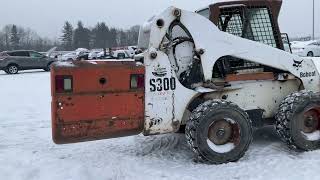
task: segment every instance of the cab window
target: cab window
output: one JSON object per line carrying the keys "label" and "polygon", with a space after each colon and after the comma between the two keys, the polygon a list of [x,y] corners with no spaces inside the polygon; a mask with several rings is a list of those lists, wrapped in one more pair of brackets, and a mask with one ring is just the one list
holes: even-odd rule
{"label": "cab window", "polygon": [[248,15],[250,24],[248,27],[248,32],[252,31],[252,34],[249,35],[251,35],[253,40],[272,46],[276,48],[277,46],[273,30],[273,24],[272,24],[269,12],[270,11],[266,8],[252,8],[248,10]]}
{"label": "cab window", "polygon": [[219,17],[219,21],[218,26],[220,30],[227,32],[234,35],[238,36],[255,41],[257,41],[271,46],[277,48],[277,43],[275,38],[274,25],[272,21],[269,9],[265,7],[248,7],[242,6],[244,7],[223,8]]}
{"label": "cab window", "polygon": [[29,53],[25,51],[19,51],[15,52],[13,52],[7,53],[11,56],[20,57],[29,57]]}

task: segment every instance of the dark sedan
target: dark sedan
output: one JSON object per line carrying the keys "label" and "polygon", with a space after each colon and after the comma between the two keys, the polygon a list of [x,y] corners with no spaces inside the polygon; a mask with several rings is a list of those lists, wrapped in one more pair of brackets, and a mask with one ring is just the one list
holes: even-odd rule
{"label": "dark sedan", "polygon": [[54,59],[46,56],[42,54],[35,51],[30,51],[20,50],[18,51],[9,51],[1,52],[0,55],[0,70],[4,70],[6,73],[11,74],[16,74],[21,70],[42,69],[46,71],[50,71],[50,65],[57,60]]}

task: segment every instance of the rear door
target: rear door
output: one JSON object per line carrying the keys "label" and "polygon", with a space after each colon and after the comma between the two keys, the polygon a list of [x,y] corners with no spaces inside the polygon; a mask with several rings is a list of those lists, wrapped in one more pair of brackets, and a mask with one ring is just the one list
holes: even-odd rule
{"label": "rear door", "polygon": [[71,143],[118,137],[138,134],[142,132],[144,125],[144,66],[137,66],[134,62],[130,63],[124,62],[68,62],[63,65],[53,64],[51,71],[52,93],[52,120],[53,140],[58,144]]}
{"label": "rear door", "polygon": [[29,53],[26,51],[13,51],[15,52],[10,52],[10,54],[9,55],[13,57],[15,63],[17,63],[20,69],[29,69],[30,67],[31,62],[29,57]]}

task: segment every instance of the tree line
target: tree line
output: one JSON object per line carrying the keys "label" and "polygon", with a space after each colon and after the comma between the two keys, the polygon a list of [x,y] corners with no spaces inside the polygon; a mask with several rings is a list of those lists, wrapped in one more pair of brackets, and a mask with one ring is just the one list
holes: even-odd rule
{"label": "tree line", "polygon": [[27,50],[46,51],[54,46],[58,47],[58,50],[65,51],[70,51],[79,48],[95,49],[98,48],[107,48],[123,46],[136,45],[137,43],[139,32],[139,26],[134,26],[126,30],[116,28],[107,26],[105,22],[98,22],[93,28],[85,27],[81,21],[78,22],[75,28],[73,26],[70,22],[66,21],[63,26],[61,32],[61,36],[56,39],[51,39],[42,37],[35,32],[34,30],[15,25],[7,25],[0,30],[0,51],[11,50],[16,50],[23,49]]}
{"label": "tree line", "polygon": [[40,37],[35,31],[29,28],[25,28],[15,25],[6,25],[6,26],[1,29],[3,30],[0,30],[0,51],[11,50],[24,49],[28,49],[40,51],[45,51],[53,47],[54,46],[59,46],[59,42],[58,41],[47,38]]}
{"label": "tree line", "polygon": [[113,27],[109,27],[103,22],[98,22],[92,29],[85,27],[81,21],[77,22],[77,27],[74,29],[71,23],[67,21],[64,25],[62,32],[62,35],[60,39],[62,47],[66,50],[70,50],[78,48],[86,48],[90,49],[99,48],[107,48],[123,46],[136,45],[137,43],[139,32],[140,26],[134,26],[127,30],[118,29]]}

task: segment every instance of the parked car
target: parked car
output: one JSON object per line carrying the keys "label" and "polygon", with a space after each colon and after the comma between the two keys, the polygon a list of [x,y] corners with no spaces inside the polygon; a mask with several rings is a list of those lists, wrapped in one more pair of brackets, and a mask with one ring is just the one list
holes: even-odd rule
{"label": "parked car", "polygon": [[98,59],[99,57],[99,53],[103,52],[103,49],[94,49],[90,50],[90,51],[88,55],[88,59],[91,60]]}
{"label": "parked car", "polygon": [[76,49],[76,50],[65,54],[61,56],[60,60],[63,61],[68,61],[75,60],[80,56],[81,56],[86,53],[88,54],[90,51],[87,49],[83,48],[80,48]]}
{"label": "parked car", "polygon": [[318,41],[313,41],[297,42],[293,42],[291,45],[292,49],[292,53],[303,57],[307,56],[311,57],[320,56],[320,40],[316,40]]}
{"label": "parked car", "polygon": [[0,55],[0,70],[4,70],[6,73],[11,74],[17,74],[19,71],[24,70],[39,69],[43,69],[46,71],[50,71],[50,65],[57,60],[54,59],[35,51],[25,50],[20,50],[18,51],[9,51],[1,52]]}
{"label": "parked car", "polygon": [[137,55],[136,54],[137,49],[138,51],[137,46],[128,46],[128,50],[126,51],[130,54],[130,58],[133,58],[135,56],[133,55]]}
{"label": "parked car", "polygon": [[144,53],[139,53],[141,54],[137,54],[134,56],[134,60],[137,62],[145,63],[144,62]]}
{"label": "parked car", "polygon": [[103,52],[98,53],[97,59],[126,59],[130,58],[130,54],[125,50],[114,50],[116,51],[112,51],[110,55],[110,52],[108,52],[110,51],[106,52],[106,54]]}
{"label": "parked car", "polygon": [[101,56],[100,59],[103,60],[109,60],[114,59],[112,60],[116,59],[118,59],[114,57],[109,55],[108,53],[106,56]]}
{"label": "parked car", "polygon": [[75,52],[70,52],[66,54],[62,55],[60,60],[63,61],[67,61],[76,60],[76,59],[78,56],[78,52],[77,52],[73,51]]}
{"label": "parked car", "polygon": [[89,53],[81,53],[77,56],[76,60],[89,60]]}
{"label": "parked car", "polygon": [[116,50],[115,52],[114,50],[112,56],[116,59],[127,59],[132,57],[130,53],[128,51],[124,50]]}
{"label": "parked car", "polygon": [[102,51],[91,51],[88,55],[88,59],[93,60],[94,59],[98,59],[98,54]]}

